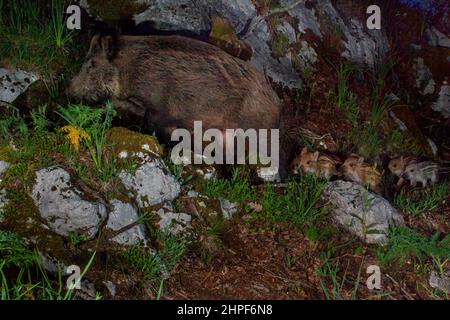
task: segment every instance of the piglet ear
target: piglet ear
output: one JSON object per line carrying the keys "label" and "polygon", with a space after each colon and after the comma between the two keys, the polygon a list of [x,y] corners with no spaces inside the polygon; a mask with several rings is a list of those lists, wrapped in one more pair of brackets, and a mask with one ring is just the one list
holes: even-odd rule
{"label": "piglet ear", "polygon": [[94,55],[99,51],[100,47],[100,36],[101,35],[97,34],[93,36],[91,40],[90,47],[88,52],[88,56],[90,56]]}
{"label": "piglet ear", "polygon": [[103,55],[108,59],[108,60],[113,58],[114,54],[114,44],[113,37],[111,36],[105,36],[101,38],[101,47]]}
{"label": "piglet ear", "polygon": [[359,157],[358,162],[358,163],[362,164],[364,162],[364,158],[363,157]]}
{"label": "piglet ear", "polygon": [[307,153],[308,151],[306,147],[304,147],[301,152],[301,155],[303,155]]}
{"label": "piglet ear", "polygon": [[319,156],[319,152],[317,151],[315,152],[314,152],[313,156],[315,160],[317,160]]}

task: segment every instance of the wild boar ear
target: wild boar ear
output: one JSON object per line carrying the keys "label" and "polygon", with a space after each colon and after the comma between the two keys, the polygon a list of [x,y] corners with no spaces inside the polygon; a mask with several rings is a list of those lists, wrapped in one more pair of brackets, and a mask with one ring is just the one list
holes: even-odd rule
{"label": "wild boar ear", "polygon": [[88,55],[94,55],[100,48],[100,36],[101,35],[97,34],[93,36],[90,43],[90,47],[89,50]]}
{"label": "wild boar ear", "polygon": [[114,50],[113,37],[111,36],[103,36],[101,40],[101,46],[103,55],[108,59],[112,59],[114,55]]}

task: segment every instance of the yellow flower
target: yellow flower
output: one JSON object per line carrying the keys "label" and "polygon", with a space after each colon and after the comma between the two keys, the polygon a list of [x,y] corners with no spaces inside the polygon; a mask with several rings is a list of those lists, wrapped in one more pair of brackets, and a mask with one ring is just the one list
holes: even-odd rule
{"label": "yellow flower", "polygon": [[66,133],[66,138],[69,142],[74,148],[74,149],[78,151],[79,150],[80,142],[85,141],[90,141],[91,138],[89,134],[83,129],[79,127],[69,125],[61,128],[60,127],[60,131]]}

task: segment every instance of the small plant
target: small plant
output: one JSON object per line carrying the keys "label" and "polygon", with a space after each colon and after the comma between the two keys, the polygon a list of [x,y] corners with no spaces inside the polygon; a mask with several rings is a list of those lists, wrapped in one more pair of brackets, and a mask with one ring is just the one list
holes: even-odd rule
{"label": "small plant", "polygon": [[138,245],[132,245],[126,252],[124,256],[133,268],[143,273],[146,279],[155,279],[160,276],[161,270],[161,264],[158,258],[155,253],[149,252]]}
{"label": "small plant", "polygon": [[300,181],[289,182],[284,194],[277,193],[272,185],[267,185],[262,202],[263,211],[260,216],[269,221],[276,222],[289,222],[295,225],[300,226],[313,222],[324,216],[327,212],[327,208],[319,204],[322,192],[327,184],[325,180],[320,179],[314,175],[303,175]]}
{"label": "small plant", "polygon": [[84,234],[70,233],[69,236],[69,242],[75,247],[79,245],[81,243],[88,240],[88,237],[85,235]]}
{"label": "small plant", "polygon": [[422,192],[412,192],[408,193],[403,190],[394,198],[394,204],[398,207],[409,212],[414,216],[420,216],[427,212],[437,208],[440,202],[450,195],[450,182],[443,182],[426,189]]}
{"label": "small plant", "polygon": [[272,49],[274,53],[277,57],[281,57],[285,55],[287,50],[288,50],[289,44],[289,40],[288,36],[285,33],[281,32],[274,36],[274,39],[272,45]]}
{"label": "small plant", "polygon": [[[341,271],[341,267],[338,259],[332,258],[331,253],[331,249],[322,254],[322,259],[323,263],[321,267],[317,270],[317,274],[320,279],[320,286],[327,300],[342,300],[346,298],[344,289],[345,284],[350,281],[347,277],[347,273],[349,266],[349,262],[348,262],[345,270],[341,280],[339,280],[339,274]],[[361,263],[353,285],[351,299],[356,299],[359,286],[361,278],[362,264]],[[331,290],[328,283],[331,282]]]}
{"label": "small plant", "polygon": [[59,48],[63,47],[66,43],[70,41],[73,33],[66,28],[64,15],[65,13],[65,0],[51,0],[51,19],[50,23],[53,33],[52,33],[55,44]]}
{"label": "small plant", "polygon": [[60,70],[72,70],[78,66],[74,62],[79,58],[72,53],[79,50],[79,45],[73,42],[72,31],[68,31],[65,25],[65,0],[42,1],[30,0],[16,0],[14,1],[1,1],[0,26],[0,63],[6,61],[16,66],[33,70],[39,73],[46,84],[53,78],[59,78]]}
{"label": "small plant", "polygon": [[8,144],[12,138],[17,135],[20,138],[25,138],[29,135],[29,130],[26,124],[22,118],[21,118],[17,109],[13,107],[4,110],[4,115],[0,119],[0,136],[2,144]]}
{"label": "small plant", "polygon": [[108,102],[104,109],[93,109],[87,106],[81,105],[70,105],[66,107],[60,107],[58,114],[71,125],[62,128],[63,131],[68,132],[68,139],[77,149],[82,142],[87,147],[91,155],[92,160],[97,171],[101,174],[102,180],[106,180],[114,173],[110,171],[115,168],[104,158],[107,139],[106,134],[107,130],[111,127],[112,121],[116,114],[113,104]]}
{"label": "small plant", "polygon": [[132,267],[142,272],[147,280],[159,280],[164,279],[166,275],[170,273],[184,254],[186,250],[186,244],[183,238],[164,231],[156,231],[155,236],[159,249],[157,252],[149,252],[147,248],[143,248],[139,245],[133,245],[125,252],[125,257]]}
{"label": "small plant", "polygon": [[[0,300],[70,300],[74,298],[74,288],[65,288],[65,284],[63,280],[62,270],[58,270],[58,274],[57,279],[53,280],[49,277],[42,264],[40,256],[38,252],[29,248],[23,239],[15,233],[7,231],[0,231]],[[90,267],[95,257],[95,251],[80,276],[82,279]],[[12,267],[18,270],[15,278],[12,279],[10,271]],[[39,281],[34,279],[40,279]]]}
{"label": "small plant", "polygon": [[450,258],[450,236],[448,235],[440,240],[440,234],[436,233],[430,238],[423,236],[411,229],[404,227],[395,227],[390,230],[389,235],[389,242],[387,246],[377,248],[377,256],[380,262],[385,265],[394,261],[397,261],[402,264],[409,258],[416,258],[420,260],[432,258],[435,260],[437,259],[444,260]]}
{"label": "small plant", "polygon": [[233,202],[242,203],[240,202],[254,200],[255,196],[255,192],[243,173],[238,167],[234,167],[232,173],[231,179],[210,179],[205,181],[204,191],[206,195],[215,198],[225,198]]}

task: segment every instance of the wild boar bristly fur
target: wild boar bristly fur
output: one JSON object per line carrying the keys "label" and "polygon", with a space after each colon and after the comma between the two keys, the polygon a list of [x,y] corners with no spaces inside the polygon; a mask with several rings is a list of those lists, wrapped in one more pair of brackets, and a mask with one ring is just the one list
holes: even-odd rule
{"label": "wild boar bristly fur", "polygon": [[178,36],[120,36],[114,39],[110,36],[93,36],[86,60],[80,72],[71,82],[68,89],[69,96],[91,103],[97,103],[111,98],[118,108],[146,119],[147,125],[167,139],[174,128],[193,129],[194,121],[202,121],[204,129],[212,128],[223,129],[276,129],[280,127],[280,100],[263,74],[247,62],[234,57],[214,46],[197,40]]}

